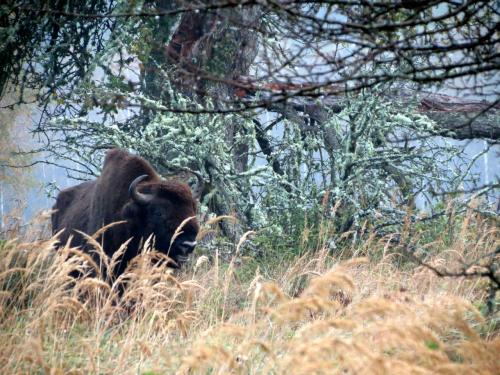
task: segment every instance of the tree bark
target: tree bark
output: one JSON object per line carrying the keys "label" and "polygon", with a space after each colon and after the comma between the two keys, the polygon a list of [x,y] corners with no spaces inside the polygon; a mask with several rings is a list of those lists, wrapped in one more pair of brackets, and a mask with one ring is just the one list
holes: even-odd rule
{"label": "tree bark", "polygon": [[[237,99],[234,86],[217,79],[208,79],[204,77],[228,77],[232,79],[237,76],[246,75],[257,54],[258,33],[251,30],[257,30],[260,24],[261,6],[212,11],[189,12],[182,14],[168,43],[162,45],[163,57],[171,71],[173,70],[174,83],[179,91],[193,99],[203,103],[210,101],[215,108],[222,110],[226,108],[227,102]],[[246,171],[248,164],[248,145],[235,142],[245,131],[242,123],[233,122],[228,124],[225,130],[225,142],[231,146],[233,162],[236,172]],[[216,187],[219,191],[221,197],[214,197],[211,202],[216,213],[220,215],[226,215],[236,211],[234,208],[236,204],[224,189],[224,184],[220,183]],[[236,227],[222,222],[221,224],[226,235],[233,238],[239,237],[242,232]],[[220,181],[221,176],[217,175],[217,169],[207,168],[209,180],[213,182]],[[244,220],[244,216],[238,219]]]}
{"label": "tree bark", "polygon": [[475,101],[443,95],[432,94],[421,97],[419,111],[426,114],[430,118],[436,122],[442,135],[448,137],[461,140],[475,138],[486,138],[496,141],[500,141],[500,104],[496,103],[489,103],[482,101]]}
{"label": "tree bark", "polygon": [[[432,94],[418,94],[416,98],[407,92],[400,92],[387,95],[388,99],[398,101],[403,105],[418,101],[417,110],[426,115],[436,123],[436,131],[435,135],[439,135],[459,140],[473,139],[477,138],[490,140],[496,143],[500,142],[500,104],[460,98],[446,95]],[[345,108],[345,97],[340,96],[330,96],[324,99],[319,104],[316,99],[295,97],[288,100],[288,105],[269,102],[268,108],[277,112],[285,114],[291,110],[295,111],[295,118],[298,111],[319,122],[324,122],[329,111],[339,113]]]}

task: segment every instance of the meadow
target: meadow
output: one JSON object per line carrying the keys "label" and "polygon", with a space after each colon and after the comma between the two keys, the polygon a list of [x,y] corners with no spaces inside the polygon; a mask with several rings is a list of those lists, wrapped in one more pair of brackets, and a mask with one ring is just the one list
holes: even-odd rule
{"label": "meadow", "polygon": [[[288,374],[500,374],[500,329],[498,309],[486,313],[487,280],[479,278],[442,278],[426,267],[410,262],[390,234],[383,237],[366,234],[363,241],[340,240],[335,250],[329,248],[324,230],[314,245],[304,230],[300,251],[292,256],[277,249],[269,250],[259,258],[248,253],[246,244],[258,235],[248,232],[232,245],[230,255],[226,256],[217,241],[200,246],[195,255],[180,271],[167,268],[147,243],[142,254],[119,280],[112,280],[90,256],[68,246],[55,250],[57,239],[46,234],[45,218],[28,229],[14,233],[0,243],[0,366],[2,374]],[[413,251],[434,267],[458,268],[467,259],[481,258],[499,247],[498,227],[471,212],[457,222],[453,234],[430,227],[399,236],[411,236]],[[217,219],[205,224],[201,237],[216,231]],[[75,269],[90,276],[76,280],[68,274]],[[114,257],[102,260],[109,265],[120,260]],[[125,290],[120,297],[118,291],[125,282]],[[94,241],[95,251],[102,252],[98,243]]]}

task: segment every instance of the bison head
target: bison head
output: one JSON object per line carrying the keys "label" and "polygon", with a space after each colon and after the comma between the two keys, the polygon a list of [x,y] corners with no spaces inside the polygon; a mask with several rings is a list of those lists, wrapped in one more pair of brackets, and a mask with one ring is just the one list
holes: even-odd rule
{"label": "bison head", "polygon": [[[138,184],[147,179],[149,175],[143,175],[132,181],[129,188],[130,202],[124,207],[124,216],[132,227],[132,237],[145,239],[154,234],[155,248],[170,257],[178,264],[184,263],[196,244],[196,237],[199,230],[199,225],[195,217],[196,211],[196,202],[189,187],[185,184],[174,181],[160,181],[144,182],[139,189]],[[193,218],[186,221],[180,230],[180,234],[173,238],[178,227],[188,218]]]}

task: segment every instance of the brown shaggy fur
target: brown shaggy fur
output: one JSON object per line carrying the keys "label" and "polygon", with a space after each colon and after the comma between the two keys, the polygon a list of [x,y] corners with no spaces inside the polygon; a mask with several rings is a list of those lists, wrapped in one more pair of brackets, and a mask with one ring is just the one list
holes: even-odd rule
{"label": "brown shaggy fur", "polygon": [[[65,229],[60,236],[61,244],[71,240],[71,245],[86,248],[86,240],[74,230],[92,234],[104,226],[117,221],[126,221],[107,230],[100,240],[107,255],[112,256],[127,239],[133,238],[118,267],[114,270],[115,276],[121,274],[130,260],[138,254],[141,242],[152,234],[155,236],[155,247],[160,251],[166,253],[176,261],[187,254],[180,244],[184,241],[194,242],[199,229],[198,220],[192,219],[183,227],[181,235],[171,244],[172,235],[185,218],[195,216],[196,204],[188,185],[175,181],[163,181],[150,164],[142,158],[119,149],[111,149],[106,155],[101,176],[95,180],[86,182],[61,191],[57,198],[52,217],[53,234]],[[134,179],[142,175],[149,175],[148,179],[137,186],[140,193],[153,194],[153,201],[145,205],[138,204],[129,196],[129,186]]]}

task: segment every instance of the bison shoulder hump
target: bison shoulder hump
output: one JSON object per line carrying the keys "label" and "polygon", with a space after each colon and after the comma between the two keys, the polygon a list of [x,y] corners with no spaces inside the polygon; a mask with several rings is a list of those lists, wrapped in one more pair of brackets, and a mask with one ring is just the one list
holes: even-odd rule
{"label": "bison shoulder hump", "polygon": [[115,148],[108,151],[107,151],[104,162],[103,167],[110,163],[112,163],[116,160],[125,158],[129,156],[130,156],[130,154],[124,150],[116,148]]}

